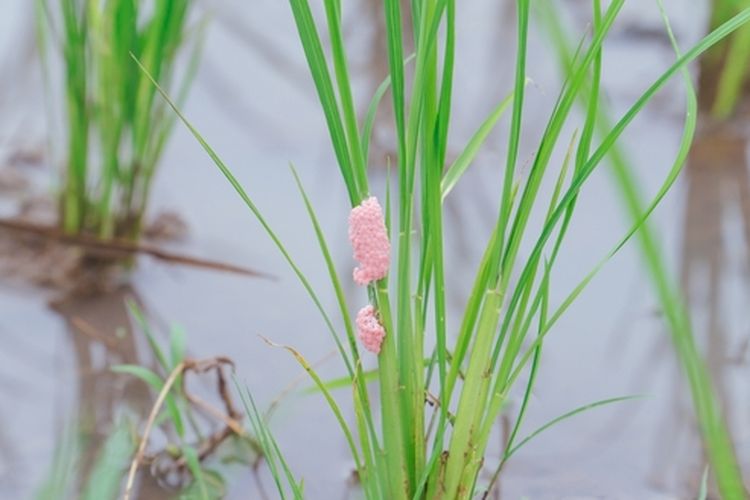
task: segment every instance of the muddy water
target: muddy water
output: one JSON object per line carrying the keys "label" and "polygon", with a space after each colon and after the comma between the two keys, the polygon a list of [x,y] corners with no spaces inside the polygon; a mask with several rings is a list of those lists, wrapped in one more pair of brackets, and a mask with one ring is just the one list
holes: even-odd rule
{"label": "muddy water", "polygon": [[[126,362],[154,363],[140,337],[132,335],[122,298],[135,297],[159,324],[180,324],[186,331],[191,356],[229,355],[261,404],[269,404],[301,371],[286,353],[265,346],[258,334],[295,346],[311,361],[326,358],[333,346],[310,301],[252,217],[185,131],[178,127],[158,177],[152,210],[176,209],[191,226],[190,240],[177,246],[180,251],[258,268],[278,277],[274,282],[168,266],[142,258],[129,286],[91,300],[69,299],[13,282],[0,285],[0,498],[29,498],[48,472],[56,444],[72,422],[85,438],[84,471],[124,405],[143,416],[148,410],[147,395],[139,384],[110,374],[109,365]],[[549,337],[523,435],[567,410],[599,399],[631,394],[647,394],[645,399],[583,414],[532,441],[509,462],[498,493],[504,498],[689,498],[696,494],[705,465],[689,400],[635,247],[628,247],[600,274]],[[262,1],[251,12],[238,0],[215,4],[215,19],[187,114],[242,181],[332,311],[335,305],[302,205],[286,165],[296,163],[344,275],[351,265],[344,224],[347,202],[327,141],[324,125],[295,37],[286,3]],[[746,316],[750,206],[745,135],[740,125],[718,131],[704,123],[682,179],[655,215],[654,222],[691,302],[699,344],[703,346],[729,418],[738,453],[747,471],[750,458],[747,396],[741,382],[747,379],[748,320]],[[514,45],[512,7],[476,0],[462,6],[457,74],[456,123],[449,150],[455,155],[491,105],[511,89],[513,61],[496,48]],[[273,427],[294,471],[304,478],[309,499],[356,497],[348,488],[351,465],[345,443],[324,403],[313,396],[289,397],[274,415]],[[448,289],[455,324],[494,214],[506,135],[505,124],[447,202]],[[604,81],[612,110],[620,114],[673,58],[652,3],[630,1],[607,48]],[[583,195],[552,285],[558,302],[626,230],[628,224],[606,171],[595,175]],[[646,193],[654,193],[672,161],[681,132],[682,94],[677,82],[656,98],[623,139]],[[529,90],[521,158],[527,162],[558,90],[559,75],[539,29],[532,36],[529,72],[535,83]],[[362,2],[346,16],[359,95],[368,95],[384,75],[384,62],[377,49],[383,33],[363,26],[359,14],[373,11],[375,2]],[[669,2],[679,42],[686,47],[700,37],[705,25],[705,5]],[[258,486],[245,468],[229,468],[230,498],[256,498]],[[37,122],[39,96],[31,91],[6,127]],[[572,32],[584,30],[586,2],[567,2]],[[376,160],[389,152],[391,133],[381,129],[374,144]],[[85,334],[69,318],[85,318],[105,339]],[[344,368],[334,360],[320,365],[323,376],[341,375]],[[384,193],[384,171],[376,170],[373,191]],[[353,307],[366,300],[360,289],[347,290]],[[164,497],[146,485],[141,498]],[[497,461],[497,446],[489,453],[488,463]]]}

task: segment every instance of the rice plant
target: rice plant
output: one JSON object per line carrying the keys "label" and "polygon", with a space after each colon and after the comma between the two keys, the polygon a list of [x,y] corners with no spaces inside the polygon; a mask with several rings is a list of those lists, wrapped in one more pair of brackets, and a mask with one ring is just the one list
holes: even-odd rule
{"label": "rice plant", "polygon": [[[706,103],[712,115],[718,119],[727,119],[735,112],[742,96],[743,90],[748,80],[750,67],[747,63],[750,59],[750,27],[745,26],[712,51],[706,59],[704,69],[707,78],[712,78],[718,74],[718,80],[709,83],[713,89],[710,102]],[[712,29],[723,23],[738,12],[749,7],[750,3],[746,0],[714,0],[711,4],[711,12],[710,25]]]}
{"label": "rice plant", "polygon": [[[193,8],[191,0],[62,0],[58,1],[36,0],[38,36],[46,62],[49,90],[59,82],[64,89],[62,174],[59,197],[59,224],[68,234],[89,233],[105,239],[117,237],[135,240],[139,237],[154,175],[174,125],[174,115],[166,112],[163,101],[155,98],[155,89],[130,57],[132,53],[170,89],[172,81],[177,82],[175,92],[184,100],[197,66],[201,38],[189,24]],[[192,45],[188,69],[177,72],[178,53],[188,44]],[[62,63],[59,74],[53,74],[53,55],[60,55]]]}
{"label": "rice plant", "polygon": [[[443,250],[443,201],[473,162],[474,156],[502,115],[503,102],[479,120],[477,132],[454,162],[447,162],[446,147],[450,130],[454,79],[468,75],[454,74],[457,6],[455,0],[427,0],[405,4],[397,0],[384,0],[389,71],[362,121],[357,117],[341,21],[344,4],[337,0],[324,0],[324,22],[319,24],[308,0],[289,0],[304,52],[324,113],[338,167],[350,200],[350,236],[359,265],[352,278],[367,290],[367,300],[356,316],[351,312],[325,238],[306,193],[297,179],[336,296],[345,332],[338,332],[312,285],[230,169],[160,87],[161,92],[268,233],[317,306],[342,358],[355,407],[355,431],[350,428],[329,388],[299,352],[287,347],[309,374],[329,404],[351,450],[366,499],[467,499],[489,491],[492,485],[479,484],[479,471],[490,466],[498,476],[505,461],[531,437],[517,440],[547,335],[599,270],[640,229],[679,173],[692,137],[694,118],[689,112],[676,160],[657,195],[648,204],[633,204],[634,224],[560,304],[553,304],[550,295],[559,258],[578,200],[590,177],[619,144],[619,138],[657,92],[689,63],[750,20],[750,9],[739,12],[675,60],[612,126],[602,119],[599,97],[604,43],[625,1],[592,1],[592,27],[577,47],[528,169],[519,167],[519,147],[524,113],[531,0],[517,0],[516,62],[506,160],[497,185],[499,209],[456,331],[448,331],[445,277],[448,267]],[[389,89],[396,140],[397,193],[372,193],[368,177],[368,147],[374,116]],[[489,464],[486,454],[490,436],[515,389],[524,395],[499,464]],[[744,498],[743,485],[735,464],[722,453],[712,453],[712,466],[724,498]],[[370,377],[362,367],[365,357],[376,356],[381,415],[377,419],[365,385]],[[726,434],[720,417],[706,414],[714,432],[704,434],[710,447]],[[575,409],[539,430],[587,409],[627,399],[615,398]],[[406,33],[413,34],[414,55],[405,53]],[[678,301],[669,314],[683,327]],[[572,111],[577,101],[587,103],[582,118]],[[567,147],[569,153],[559,164],[554,153]],[[540,189],[546,178],[555,186],[549,194]],[[532,212],[545,214],[541,224],[533,225]],[[564,137],[572,127],[581,130],[571,138]],[[531,246],[528,253],[521,252],[522,242]],[[324,48],[323,37],[330,41],[330,51]],[[360,351],[357,337],[369,352]]]}

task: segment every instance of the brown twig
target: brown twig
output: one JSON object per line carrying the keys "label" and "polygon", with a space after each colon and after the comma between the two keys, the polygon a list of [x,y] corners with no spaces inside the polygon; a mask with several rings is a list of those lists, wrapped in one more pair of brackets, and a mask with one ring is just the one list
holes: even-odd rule
{"label": "brown twig", "polygon": [[[131,464],[123,500],[129,500],[134,481],[135,475],[139,465],[146,462],[145,448],[156,417],[172,387],[181,376],[181,391],[186,400],[191,404],[224,424],[222,428],[200,441],[197,447],[198,457],[200,462],[216,451],[220,444],[233,435],[245,438],[249,437],[247,433],[241,426],[243,415],[235,406],[231,396],[223,367],[235,368],[232,360],[226,357],[219,356],[203,360],[184,359],[170,374],[158,396],[149,416],[145,429],[136,454]],[[186,385],[187,374],[191,372],[197,374],[204,373],[215,370],[217,378],[217,392],[225,407],[225,413],[188,391]],[[174,460],[170,468],[174,470],[184,470],[187,464],[184,456]]]}
{"label": "brown twig", "polygon": [[29,234],[42,238],[53,240],[68,245],[82,247],[96,252],[125,255],[143,254],[168,263],[177,264],[267,279],[276,279],[272,275],[251,269],[231,264],[174,253],[166,251],[156,246],[142,243],[136,243],[118,238],[105,240],[97,237],[85,234],[70,235],[63,232],[56,227],[9,219],[0,219],[0,229]]}
{"label": "brown twig", "polygon": [[184,392],[187,400],[194,405],[212,417],[222,422],[236,434],[241,437],[246,436],[246,432],[241,426],[235,417],[224,414],[208,403],[194,395]]}
{"label": "brown twig", "polygon": [[[249,438],[248,434],[241,426],[242,413],[236,408],[230,394],[223,368],[227,366],[234,369],[234,363],[228,357],[215,357],[204,360],[195,360],[187,359],[183,361],[182,366],[181,392],[187,401],[213,418],[222,422],[225,426],[204,438],[198,443],[197,448],[198,459],[202,461],[215,452],[218,447],[227,439],[234,435],[244,438]],[[217,392],[225,407],[226,414],[207,402],[189,392],[186,385],[187,374],[191,372],[198,374],[205,373],[212,370],[216,371],[217,381]],[[184,470],[188,464],[183,456],[175,459],[170,468],[174,470]],[[145,462],[144,455],[141,459],[141,463]]]}
{"label": "brown twig", "polygon": [[211,436],[205,441],[212,445],[208,449],[207,455],[225,439],[233,434],[243,437],[248,436],[240,424],[243,414],[234,406],[222,367],[229,366],[233,369],[235,364],[227,357],[217,357],[201,362],[186,366],[185,375],[189,372],[202,373],[214,369],[217,377],[217,391],[224,405],[226,413],[222,412],[207,402],[189,392],[186,386],[186,376],[182,380],[182,393],[189,402],[212,417],[224,423],[225,428]]}

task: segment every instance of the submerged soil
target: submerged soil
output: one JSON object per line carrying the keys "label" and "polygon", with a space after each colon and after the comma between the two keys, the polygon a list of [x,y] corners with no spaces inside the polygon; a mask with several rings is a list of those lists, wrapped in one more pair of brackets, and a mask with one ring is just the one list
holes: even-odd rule
{"label": "submerged soil", "polygon": [[[118,416],[127,413],[145,418],[154,396],[137,380],[111,372],[112,364],[134,363],[155,367],[152,356],[124,308],[125,297],[137,300],[163,333],[176,323],[186,329],[189,354],[199,359],[228,354],[262,406],[267,406],[301,374],[298,365],[284,352],[267,347],[258,334],[295,347],[310,360],[328,360],[319,365],[322,377],[340,376],[343,368],[330,359],[331,341],[309,300],[254,220],[187,133],[178,128],[154,190],[154,210],[173,209],[191,226],[191,235],[173,251],[262,270],[279,278],[274,282],[142,258],[126,279],[89,297],[38,288],[30,279],[0,280],[0,498],[30,498],[48,474],[65,431],[72,427],[82,438],[80,485]],[[577,406],[610,397],[645,393],[645,399],[587,412],[539,436],[509,461],[494,498],[678,499],[696,497],[705,465],[691,403],[634,245],[611,262],[549,336],[523,435]],[[330,308],[336,306],[319,255],[309,246],[314,237],[286,163],[296,162],[344,276],[351,265],[344,224],[347,204],[286,5],[276,2],[262,4],[266,22],[258,24],[239,0],[226,1],[218,11],[187,114],[243,182]],[[750,239],[750,185],[747,162],[747,132],[740,119],[720,128],[703,119],[684,176],[653,218],[690,303],[697,336],[715,380],[744,469],[750,468],[750,407],[746,395],[750,323],[746,317]],[[458,31],[470,34],[460,41],[457,74],[456,124],[449,149],[454,155],[491,106],[511,88],[513,60],[499,60],[496,47],[514,44],[512,9],[490,1],[467,2]],[[274,411],[273,429],[296,474],[305,478],[305,491],[310,499],[356,498],[346,444],[321,397],[292,394]],[[456,324],[494,214],[507,129],[503,126],[448,200],[446,216],[450,326]],[[604,86],[615,115],[621,113],[674,58],[667,40],[661,34],[657,10],[626,9],[607,48]],[[553,278],[554,300],[561,300],[629,227],[606,171],[600,172],[583,192],[558,273]],[[654,101],[623,139],[646,192],[654,194],[672,162],[681,133],[683,100],[678,81]],[[560,83],[542,33],[535,29],[528,70],[536,83],[529,91],[522,159],[530,158]],[[0,265],[48,279],[64,269],[67,256],[29,251],[28,242],[0,236]],[[362,29],[353,12],[347,21],[353,43],[364,48],[355,63],[358,95],[368,95],[384,76],[378,49],[383,33]],[[257,479],[243,466],[227,468],[228,499],[258,497]],[[702,35],[706,18],[698,12],[673,19],[680,44],[686,48]],[[568,2],[572,30],[584,30],[586,2]],[[147,477],[137,498],[158,499],[169,495]],[[392,132],[381,128],[374,144],[380,157],[388,153]],[[23,181],[9,174],[0,178],[0,186],[23,191]],[[354,307],[367,299],[353,285],[346,291]],[[496,464],[502,435],[499,431],[486,461]],[[375,171],[374,192],[384,192],[385,170]],[[373,12],[375,2],[361,1],[361,13]],[[267,492],[272,485],[261,473]]]}

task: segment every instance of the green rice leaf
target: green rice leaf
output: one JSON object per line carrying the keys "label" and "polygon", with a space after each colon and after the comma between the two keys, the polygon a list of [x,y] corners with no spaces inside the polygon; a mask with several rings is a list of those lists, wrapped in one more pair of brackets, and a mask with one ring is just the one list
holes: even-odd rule
{"label": "green rice leaf", "polygon": [[600,407],[614,403],[638,399],[645,397],[641,395],[631,395],[606,399],[581,406],[555,418],[538,428],[512,448],[504,455],[504,460],[508,459],[517,452],[517,451],[543,432],[556,425],[575,416],[595,408]]}
{"label": "green rice leaf", "polygon": [[132,456],[135,450],[135,441],[129,427],[125,421],[121,421],[108,436],[101,450],[97,456],[81,495],[81,500],[92,500],[113,499],[117,497],[123,477],[126,472]]}
{"label": "green rice leaf", "polygon": [[441,197],[444,200],[471,164],[484,143],[508,107],[513,101],[513,94],[508,94],[496,107],[480,126],[471,138],[464,149],[446,171],[441,182]]}

